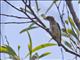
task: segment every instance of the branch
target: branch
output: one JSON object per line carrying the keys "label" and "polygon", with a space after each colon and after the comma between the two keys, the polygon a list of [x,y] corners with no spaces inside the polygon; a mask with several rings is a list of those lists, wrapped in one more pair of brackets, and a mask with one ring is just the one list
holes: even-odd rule
{"label": "branch", "polygon": [[2,0],[4,1],[12,7],[17,10],[21,12],[22,10],[19,9],[14,6],[6,0]]}
{"label": "branch", "polygon": [[71,2],[71,0],[69,1],[66,0],[66,3],[72,15],[74,21],[79,30],[80,30],[80,22],[74,10],[73,6]]}
{"label": "branch", "polygon": [[71,51],[68,49],[62,44],[61,46],[63,47],[65,51],[77,56],[80,57],[80,55],[72,51]]}
{"label": "branch", "polygon": [[[0,14],[0,15],[10,17],[12,17],[20,19],[28,19],[30,18],[22,17],[12,15],[2,14]],[[36,18],[31,18],[34,19]]]}
{"label": "branch", "polygon": [[0,22],[0,24],[22,24],[31,23],[33,21],[28,21],[30,22]]}
{"label": "branch", "polygon": [[[46,27],[42,21],[38,18],[32,9],[31,6],[27,5],[24,1],[24,0],[21,1],[27,6],[25,7],[28,7],[36,19],[43,27]],[[25,13],[26,13],[26,12],[25,11]]]}
{"label": "branch", "polygon": [[[60,16],[61,21],[65,29],[66,29],[65,24],[63,18],[63,13],[62,15],[59,9],[59,5],[57,6],[56,2],[55,4],[56,6]],[[60,3],[61,3],[61,2],[60,1]]]}

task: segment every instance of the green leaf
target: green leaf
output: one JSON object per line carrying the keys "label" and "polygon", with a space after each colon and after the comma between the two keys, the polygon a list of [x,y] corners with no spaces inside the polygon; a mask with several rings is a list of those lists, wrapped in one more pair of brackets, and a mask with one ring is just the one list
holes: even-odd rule
{"label": "green leaf", "polygon": [[20,49],[20,45],[18,45],[18,52]]}
{"label": "green leaf", "polygon": [[32,29],[39,28],[37,27],[28,27],[30,28],[26,28],[19,32],[22,33]]}
{"label": "green leaf", "polygon": [[67,25],[69,23],[67,19],[65,22]]}
{"label": "green leaf", "polygon": [[31,27],[35,25],[35,23],[33,22],[28,26]]}
{"label": "green leaf", "polygon": [[2,45],[4,46],[0,46],[0,53],[5,53],[9,55],[13,60],[20,60],[20,59],[12,48],[8,45]]}
{"label": "green leaf", "polygon": [[75,30],[70,29],[66,29],[68,33],[72,35],[78,40],[77,34],[73,31]]}
{"label": "green leaf", "polygon": [[[50,43],[46,43],[39,45],[32,49],[32,53],[33,53],[41,49],[52,46],[56,46],[58,44]],[[27,57],[29,54],[29,53],[25,56]]]}
{"label": "green leaf", "polygon": [[33,23],[29,25],[29,27],[22,30],[19,32],[22,33],[32,29],[39,28],[36,26],[32,26],[36,23]]}
{"label": "green leaf", "polygon": [[8,49],[4,46],[0,46],[0,53],[8,53]]}
{"label": "green leaf", "polygon": [[40,58],[44,57],[52,53],[49,52],[46,52],[42,54],[38,57]]}
{"label": "green leaf", "polygon": [[64,41],[64,44],[71,49],[73,49],[70,43],[66,41]]}
{"label": "green leaf", "polygon": [[75,24],[71,17],[70,16],[68,17],[69,21],[74,28],[76,28],[75,25]]}
{"label": "green leaf", "polygon": [[42,44],[38,46],[37,46],[31,50],[33,51],[31,52],[34,52],[46,47],[53,46],[57,45],[58,44],[50,43],[45,43],[43,44]]}
{"label": "green leaf", "polygon": [[73,28],[74,26],[74,30],[75,29],[77,33],[79,33],[78,29],[77,29],[75,24],[71,17],[69,16],[68,18],[70,23],[72,26]]}
{"label": "green leaf", "polygon": [[0,53],[6,53],[13,56],[17,56],[14,50],[8,45],[3,45],[5,46],[0,46]]}
{"label": "green leaf", "polygon": [[28,50],[29,48],[30,59],[32,56],[32,40],[29,32],[27,30],[27,32],[29,39]]}

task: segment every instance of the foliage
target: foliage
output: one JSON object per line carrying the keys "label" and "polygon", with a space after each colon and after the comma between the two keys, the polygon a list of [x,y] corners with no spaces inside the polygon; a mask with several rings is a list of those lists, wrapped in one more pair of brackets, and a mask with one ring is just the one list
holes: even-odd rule
{"label": "foliage", "polygon": [[[25,8],[21,7],[19,8],[21,9],[19,9],[13,5],[8,2],[9,1],[4,0],[5,2],[15,9],[23,13],[23,15],[24,13],[27,18],[28,16],[28,19],[32,22],[28,23],[31,24],[27,27],[21,30],[20,33],[21,34],[25,32],[28,34],[29,40],[28,46],[28,50],[25,57],[26,59],[28,55],[29,57],[29,59],[32,60],[38,59],[39,60],[39,59],[48,55],[52,53],[50,52],[44,52],[43,54],[39,55],[38,51],[44,48],[51,47],[51,46],[55,46],[58,44],[53,43],[51,43],[47,42],[49,43],[44,43],[34,47],[33,49],[33,41],[32,39],[29,31],[33,29],[39,28],[39,27],[43,29],[47,32],[48,32],[51,37],[53,37],[51,33],[50,29],[47,28],[45,24],[46,23],[42,23],[44,22],[40,19],[40,17],[43,18],[46,16],[49,11],[53,6],[54,5],[55,5],[58,11],[60,16],[59,16],[61,20],[62,24],[62,25],[65,27],[61,29],[61,34],[62,32],[61,37],[65,37],[65,39],[62,38],[62,45],[61,43],[62,48],[65,48],[63,49],[70,53],[79,57],[80,57],[80,55],[77,53],[80,53],[80,45],[79,47],[80,43],[80,38],[79,40],[80,35],[80,31],[73,18],[72,20],[72,17],[70,17],[68,9],[66,8],[68,16],[67,20],[65,20],[67,19],[63,20],[64,15],[63,17],[64,13],[64,4],[63,7],[62,13],[59,9],[61,1],[56,0],[52,1],[51,5],[49,6],[45,12],[45,15],[43,12],[39,17],[37,13],[39,13],[39,12],[42,8],[39,7],[39,3],[38,0],[35,0],[35,4],[37,12],[34,12],[33,8],[32,10],[31,1],[29,0],[27,5],[27,1],[22,0],[23,4],[24,2]],[[19,53],[21,52],[19,52],[21,48],[19,44],[18,47],[18,55],[13,48],[9,45],[3,44],[5,45],[1,45],[0,48],[0,53],[3,53],[8,54],[11,59],[16,60],[20,60],[20,55]],[[11,15],[11,16],[3,14],[1,14],[9,17],[22,18],[24,17],[19,17]],[[30,16],[32,16],[36,19],[34,19]],[[56,3],[60,2],[59,3],[59,4]],[[76,19],[76,16],[75,17]]]}

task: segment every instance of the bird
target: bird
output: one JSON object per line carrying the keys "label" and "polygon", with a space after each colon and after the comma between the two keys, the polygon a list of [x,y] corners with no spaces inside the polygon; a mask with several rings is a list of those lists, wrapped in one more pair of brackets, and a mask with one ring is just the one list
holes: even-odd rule
{"label": "bird", "polygon": [[50,29],[53,37],[53,39],[55,39],[58,44],[59,47],[61,44],[61,30],[59,25],[56,21],[53,16],[47,16],[46,18],[45,16],[45,20],[49,21],[50,25]]}

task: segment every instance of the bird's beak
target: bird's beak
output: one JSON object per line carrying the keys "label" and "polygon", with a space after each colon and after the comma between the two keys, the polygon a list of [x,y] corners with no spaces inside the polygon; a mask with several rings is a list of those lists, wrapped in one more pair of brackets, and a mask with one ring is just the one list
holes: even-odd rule
{"label": "bird's beak", "polygon": [[44,14],[41,15],[43,18],[44,19],[46,20],[46,16]]}

